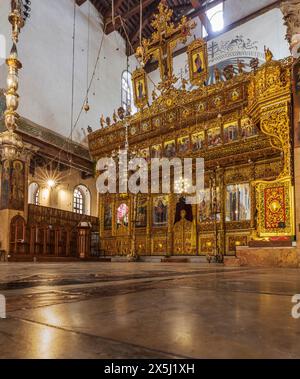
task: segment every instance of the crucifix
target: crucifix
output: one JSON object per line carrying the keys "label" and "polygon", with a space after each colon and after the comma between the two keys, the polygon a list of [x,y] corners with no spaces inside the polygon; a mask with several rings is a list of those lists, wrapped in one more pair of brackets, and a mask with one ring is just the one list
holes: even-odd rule
{"label": "crucifix", "polygon": [[163,1],[158,5],[159,13],[155,15],[151,24],[154,29],[155,30],[150,39],[144,39],[141,46],[137,49],[136,55],[144,66],[151,58],[157,59],[159,64],[161,81],[160,86],[163,91],[171,87],[177,80],[173,74],[173,59],[172,55],[175,48],[179,43],[185,43],[190,35],[190,31],[197,25],[191,22],[184,16],[176,27],[172,21],[171,22],[173,12]]}

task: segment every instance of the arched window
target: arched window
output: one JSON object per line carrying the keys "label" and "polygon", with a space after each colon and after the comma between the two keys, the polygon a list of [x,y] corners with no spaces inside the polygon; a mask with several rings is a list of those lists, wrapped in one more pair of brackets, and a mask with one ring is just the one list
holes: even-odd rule
{"label": "arched window", "polygon": [[[221,3],[220,3],[214,7],[213,7],[205,12],[208,20],[209,20],[213,32],[217,32],[221,31],[224,27],[224,5],[222,1]],[[207,30],[207,25],[203,24],[203,37],[205,37],[208,35]]]}
{"label": "arched window", "polygon": [[83,195],[80,189],[78,188],[77,187],[74,191],[73,202],[73,209],[75,213],[82,214],[84,213],[84,200]]}
{"label": "arched window", "polygon": [[122,72],[121,89],[121,106],[126,110],[129,108],[132,112],[134,111],[133,106],[134,108],[133,99],[132,76],[130,72],[126,70]]}
{"label": "arched window", "polygon": [[40,193],[40,189],[38,188],[35,193],[34,198],[34,203],[35,205],[39,205],[39,199]]}
{"label": "arched window", "polygon": [[30,204],[39,205],[40,201],[40,188],[38,184],[36,183],[32,183],[29,185],[28,192],[28,203]]}
{"label": "arched window", "polygon": [[88,188],[83,185],[79,185],[74,189],[73,198],[73,211],[76,213],[81,214],[90,215],[90,207],[91,197]]}

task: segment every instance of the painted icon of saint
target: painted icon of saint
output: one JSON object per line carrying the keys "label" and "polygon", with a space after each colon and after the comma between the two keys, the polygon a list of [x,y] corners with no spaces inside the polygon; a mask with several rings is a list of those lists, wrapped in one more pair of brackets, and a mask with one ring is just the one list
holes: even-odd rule
{"label": "painted icon of saint", "polygon": [[198,53],[195,58],[194,62],[195,66],[195,73],[202,73],[203,69],[203,64],[200,54]]}
{"label": "painted icon of saint", "polygon": [[144,95],[144,86],[142,81],[139,81],[138,86],[138,97],[140,100],[143,99]]}

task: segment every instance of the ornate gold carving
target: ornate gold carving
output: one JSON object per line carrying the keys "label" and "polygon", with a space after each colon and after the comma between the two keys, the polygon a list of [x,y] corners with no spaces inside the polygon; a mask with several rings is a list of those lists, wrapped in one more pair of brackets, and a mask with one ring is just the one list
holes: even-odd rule
{"label": "ornate gold carving", "polygon": [[234,235],[228,236],[227,242],[228,250],[229,253],[236,253],[236,248],[239,246],[247,246],[248,244],[248,236],[246,235],[240,234],[242,235]]}
{"label": "ornate gold carving", "polygon": [[[249,87],[249,106],[248,111],[251,118],[260,125],[260,130],[270,138],[271,145],[282,152],[283,156],[283,168],[276,180],[268,182],[258,180],[252,183],[255,188],[256,192],[257,220],[256,224],[257,234],[254,238],[259,238],[264,237],[286,235],[292,236],[294,233],[294,207],[293,203],[292,170],[291,155],[292,157],[292,150],[290,134],[290,118],[289,109],[291,100],[290,85],[290,66],[291,62],[287,61],[282,63],[271,60],[272,56],[270,52],[266,50],[267,63],[264,65],[253,74]],[[275,211],[275,203],[273,199],[269,205],[265,199],[273,197],[266,194],[270,188],[278,189],[283,188],[283,192],[280,198],[280,208],[283,213],[279,216]],[[268,226],[272,217],[277,220],[278,228]],[[278,221],[282,217],[282,222]]]}
{"label": "ornate gold carving", "polygon": [[193,240],[192,242],[193,232],[193,222],[189,221],[185,219],[185,212],[183,209],[181,216],[181,220],[177,222],[174,226],[174,254],[182,254],[184,255],[195,254],[195,246],[193,246]]}
{"label": "ornate gold carving", "polygon": [[291,161],[291,153],[290,130],[290,121],[288,103],[284,102],[265,107],[262,114],[261,119],[261,130],[266,134],[272,137],[271,142],[274,147],[279,149],[283,151],[284,157],[284,164],[283,171],[280,173],[279,178],[282,178],[287,176],[291,176],[292,172]]}
{"label": "ornate gold carving", "polygon": [[289,177],[270,182],[264,181],[254,182],[256,192],[257,206],[257,233],[258,237],[286,236],[290,236],[294,235],[294,200],[293,188]]}
{"label": "ornate gold carving", "polygon": [[188,36],[190,36],[190,31],[197,25],[189,21],[184,16],[176,27],[172,21],[171,22],[173,11],[166,6],[164,2],[161,2],[158,7],[158,13],[154,15],[154,18],[151,24],[154,29],[154,32],[150,39],[143,39],[142,44],[137,50],[136,55],[143,65],[144,65],[153,57],[158,60],[161,78],[161,82],[158,87],[163,92],[167,90],[178,80],[173,73],[173,67],[172,54],[177,44],[186,42]]}
{"label": "ornate gold carving", "polygon": [[281,65],[280,62],[271,61],[267,63],[254,74],[249,85],[249,114],[255,122],[260,123],[260,127],[263,133],[271,137],[271,142],[274,147],[281,150],[284,155],[284,167],[280,177],[291,176],[291,151],[290,128],[289,110],[290,98],[290,66]]}
{"label": "ornate gold carving", "polygon": [[[175,79],[173,75],[171,52],[181,35],[182,29],[170,25],[170,14],[162,4],[156,19],[156,31],[151,39],[145,42],[139,52],[141,60],[145,63],[151,56],[159,59],[162,83],[160,96],[153,96],[153,103],[133,116],[127,118],[130,145],[135,151],[147,150],[148,157],[158,146],[160,155],[167,141],[171,141],[176,148],[178,156],[204,157],[206,173],[218,171],[218,184],[220,191],[221,213],[217,224],[212,220],[205,222],[198,220],[195,231],[192,223],[183,219],[174,226],[175,199],[169,195],[168,222],[163,227],[153,227],[152,213],[153,207],[153,195],[149,195],[148,202],[147,227],[136,232],[135,246],[138,253],[161,254],[188,253],[183,241],[190,241],[190,235],[198,238],[197,249],[200,254],[213,252],[215,248],[215,233],[217,228],[219,246],[223,253],[226,245],[232,253],[234,244],[244,245],[256,226],[254,218],[256,202],[261,201],[257,191],[261,192],[265,188],[260,186],[264,179],[266,185],[277,186],[285,179],[292,190],[290,179],[292,175],[289,112],[290,96],[290,74],[291,60],[273,61],[271,52],[266,49],[267,63],[251,73],[243,73],[243,68],[239,66],[239,75],[234,75],[231,71],[226,81],[218,80],[216,84],[205,86],[189,91],[185,87],[176,90],[173,85]],[[226,184],[250,183],[254,181],[255,190],[251,191],[251,221],[225,222],[226,192]],[[124,129],[124,121],[119,121],[113,125],[88,135],[92,156],[96,159],[102,156],[106,156],[122,144]],[[292,219],[290,226],[276,231],[277,235],[293,232]],[[230,126],[236,126],[238,131],[232,139],[228,137]],[[272,200],[268,209],[275,211],[281,208]],[[288,195],[288,205],[292,216],[293,206]],[[256,224],[262,226],[263,221],[261,217]],[[218,133],[214,136],[211,129],[218,129]],[[194,242],[191,255],[196,253]],[[104,236],[104,240],[110,238],[111,233]],[[214,144],[214,138],[217,134],[218,143]],[[113,236],[117,232],[112,230]],[[172,28],[167,32],[168,27]]]}
{"label": "ornate gold carving", "polygon": [[147,105],[148,101],[148,90],[146,73],[145,73],[144,69],[140,68],[140,69],[135,70],[132,75],[132,79],[134,94],[134,102],[137,108],[141,109],[145,107]]}

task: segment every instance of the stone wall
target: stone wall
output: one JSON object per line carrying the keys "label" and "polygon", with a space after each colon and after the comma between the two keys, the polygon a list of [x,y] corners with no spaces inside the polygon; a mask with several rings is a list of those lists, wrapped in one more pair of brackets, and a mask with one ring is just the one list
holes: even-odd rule
{"label": "stone wall", "polygon": [[[20,73],[20,86],[19,93],[21,97],[19,112],[22,116],[53,130],[65,136],[69,136],[71,128],[72,70],[72,60],[73,8],[74,0],[38,0],[31,3],[31,16],[21,33],[19,44],[19,57],[23,64],[23,68]],[[90,110],[87,114],[84,111],[74,132],[74,140],[79,142],[84,140],[85,132],[88,125],[95,129],[101,126],[99,122],[101,113],[112,115],[114,109],[121,105],[121,76],[126,67],[125,42],[117,32],[104,36],[99,63],[89,98]],[[75,67],[74,119],[76,120],[86,95],[87,83],[88,18],[89,10],[89,2],[85,2],[81,7],[76,7]],[[89,76],[90,78],[95,64],[103,33],[102,28],[102,22],[96,9],[90,4],[90,34]],[[11,29],[7,18],[10,10],[10,0],[1,0],[0,13],[0,36],[5,37],[7,55],[11,47]],[[5,88],[7,70],[3,58],[0,62],[0,88]]]}

